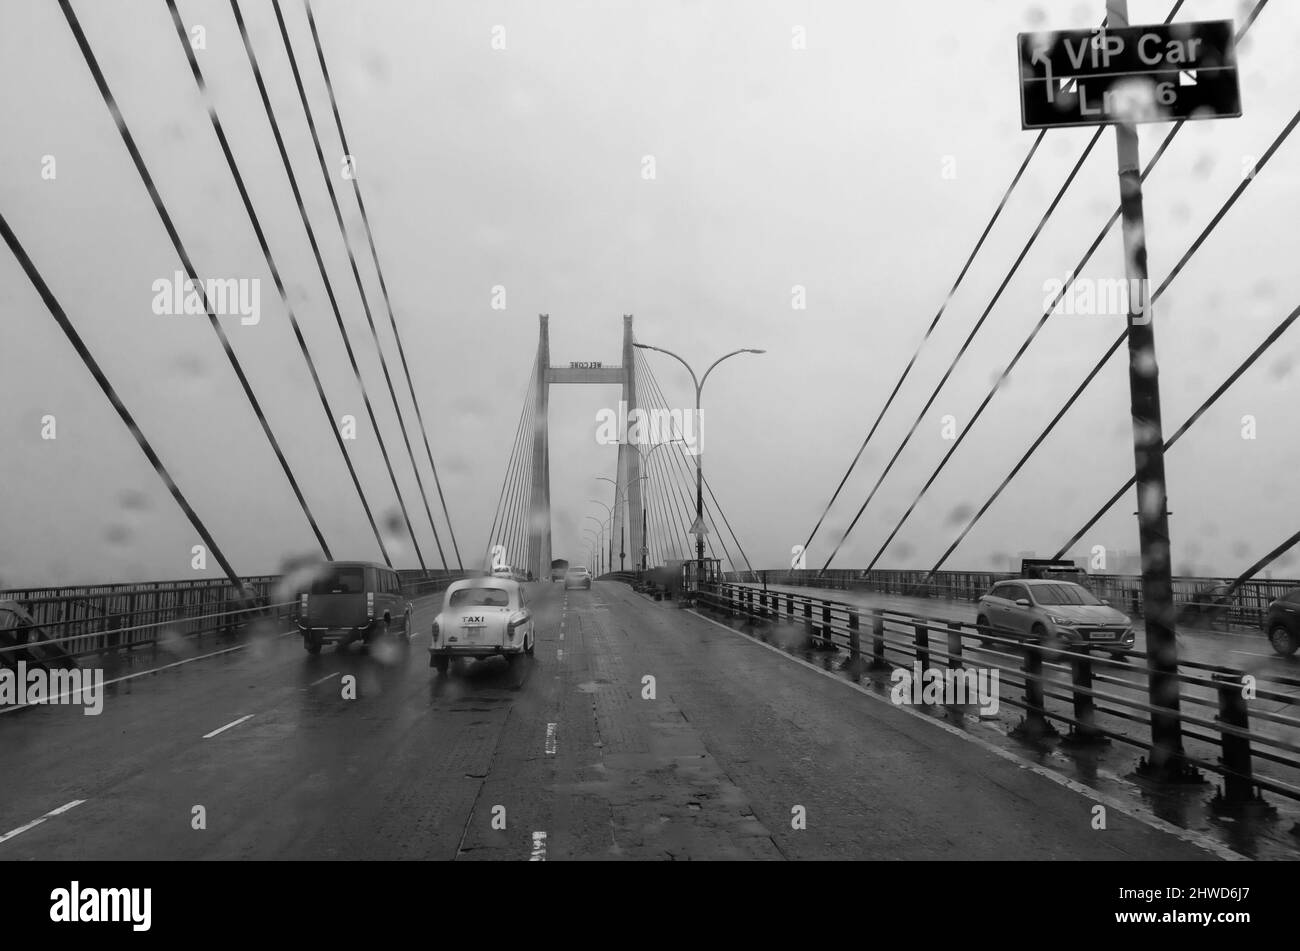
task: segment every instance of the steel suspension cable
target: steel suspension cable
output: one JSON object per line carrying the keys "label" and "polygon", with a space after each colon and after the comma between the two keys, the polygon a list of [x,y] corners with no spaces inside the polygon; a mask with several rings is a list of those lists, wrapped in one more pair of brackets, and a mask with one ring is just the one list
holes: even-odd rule
{"label": "steel suspension cable", "polygon": [[230,0],[230,5],[270,127],[304,227],[321,278],[357,384],[399,506],[421,568],[427,571],[392,464],[373,406],[359,368],[355,352],[341,315],[341,310],[325,265],[314,230],[306,211],[304,200],[285,145],[278,121],[273,110],[255,51],[252,46],[246,25],[236,1]]}
{"label": "steel suspension cable", "polygon": [[[1300,316],[1300,307],[1296,307],[1279,324],[1200,405],[1164,444],[1165,451],[1170,449],[1218,400],[1285,332]],[[1107,511],[1136,483],[1136,476],[1130,476],[1121,487],[1071,538],[1054,557],[1058,559],[1104,516]]]}
{"label": "steel suspension cable", "polygon": [[[368,215],[359,185],[359,177],[353,173],[351,180],[356,201],[371,254],[414,409],[456,559],[460,570],[464,567],[430,444],[428,434],[414,387],[402,340],[399,332]],[[345,154],[353,155],[347,141],[332,83],[309,0],[304,1],[310,31],[329,98],[340,142]]]}
{"label": "steel suspension cable", "polygon": [[339,426],[290,301],[280,272],[270,249],[263,229],[250,197],[200,68],[187,32],[174,0],[166,0],[178,37],[186,55],[201,96],[205,101],[209,118],[274,283],[285,308],[296,341],[306,363],[332,435],[348,470],[353,485],[385,562],[392,565],[381,533],[341,434]]}
{"label": "steel suspension cable", "polygon": [[[819,572],[824,572],[839,551],[916,431],[924,417],[960,361],[1049,220],[1103,133],[1105,127],[1099,127],[1087,144],[1047,209],[981,315],[937,385],[901,443]],[[1183,0],[1177,0],[1164,21],[1170,22],[1182,6]]]}
{"label": "steel suspension cable", "polygon": [[180,260],[192,287],[200,296],[211,327],[217,335],[228,360],[257,419],[324,554],[331,559],[329,547],[310,509],[300,486],[233,349],[225,332],[221,327],[202,283],[122,114],[69,0],[59,0],[59,4],[72,32],[77,45],[111,116],[136,170]]}
{"label": "steel suspension cable", "polygon": [[[972,416],[931,474],[869,564],[868,570],[873,568],[955,452],[969,434],[1039,333],[1047,323],[1067,291],[1074,283],[1075,277],[1087,263],[1120,217],[1121,211],[1116,208],[1080,261],[1070,273],[1069,277],[1006,367],[1001,372]],[[1184,124],[1180,121],[1168,133],[1140,176],[1140,181],[1145,181]],[[1028,455],[1022,458],[1022,466],[1041,443],[1041,439],[1035,442]],[[1169,283],[1165,283],[1151,299],[1151,304]],[[1249,28],[1249,23],[1238,34],[1237,39],[1241,38]],[[940,560],[939,565],[951,554],[955,544]],[[987,506],[977,514],[975,521],[986,510]],[[1268,1],[1262,0],[1256,11]],[[1128,335],[1126,330],[1121,341]],[[1095,373],[1089,377],[1089,383]],[[974,524],[974,519],[967,528]]]}
{"label": "steel suspension cable", "polygon": [[[272,6],[315,151],[321,173],[362,305],[362,309],[374,343],[387,389],[397,418],[400,435],[404,444],[434,538],[445,572],[448,566],[423,482],[407,432],[405,420],[396,393],[359,270],[321,144],[319,134],[315,123],[284,18],[279,0],[272,0]],[[408,528],[418,552],[418,543],[408,517]],[[404,516],[406,512],[404,502],[402,506]],[[421,568],[425,567],[421,555]]]}
{"label": "steel suspension cable", "polygon": [[243,580],[234,570],[208,529],[176,483],[80,336],[5,218],[0,212],[0,234],[58,325],[169,492],[232,584],[239,587]]}

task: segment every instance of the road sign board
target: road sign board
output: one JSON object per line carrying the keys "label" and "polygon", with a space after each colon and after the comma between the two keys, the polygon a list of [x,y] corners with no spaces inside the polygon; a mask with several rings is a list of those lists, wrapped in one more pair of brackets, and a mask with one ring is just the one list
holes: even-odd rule
{"label": "road sign board", "polygon": [[1242,115],[1233,25],[1229,19],[1111,29],[1024,33],[1018,34],[1022,127],[1026,129],[1234,117]]}

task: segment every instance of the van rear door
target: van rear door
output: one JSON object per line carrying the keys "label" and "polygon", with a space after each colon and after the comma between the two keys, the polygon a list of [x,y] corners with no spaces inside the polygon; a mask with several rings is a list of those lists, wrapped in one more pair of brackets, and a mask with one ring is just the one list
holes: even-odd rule
{"label": "van rear door", "polygon": [[368,619],[367,605],[368,571],[364,565],[346,565],[342,566],[328,566],[325,572],[313,582],[309,592],[307,607],[306,625],[311,628],[355,628],[365,626]]}

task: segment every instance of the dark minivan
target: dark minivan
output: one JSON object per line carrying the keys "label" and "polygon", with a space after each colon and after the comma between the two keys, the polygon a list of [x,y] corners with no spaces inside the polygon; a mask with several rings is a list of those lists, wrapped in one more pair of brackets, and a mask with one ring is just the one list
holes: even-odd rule
{"label": "dark minivan", "polygon": [[300,595],[297,622],[306,650],[315,655],[325,643],[337,644],[340,651],[357,638],[368,644],[390,634],[397,636],[402,643],[410,643],[412,606],[402,591],[397,572],[383,565],[367,562],[340,561],[323,564],[308,589]]}

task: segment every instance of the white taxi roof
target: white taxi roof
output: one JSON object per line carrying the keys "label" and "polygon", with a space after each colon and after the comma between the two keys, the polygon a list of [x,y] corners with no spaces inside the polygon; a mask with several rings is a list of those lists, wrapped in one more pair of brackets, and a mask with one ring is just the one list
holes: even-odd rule
{"label": "white taxi roof", "polygon": [[482,576],[460,580],[452,583],[446,590],[447,594],[468,588],[494,588],[508,590],[517,590],[520,586],[518,582],[510,578],[489,576]]}

